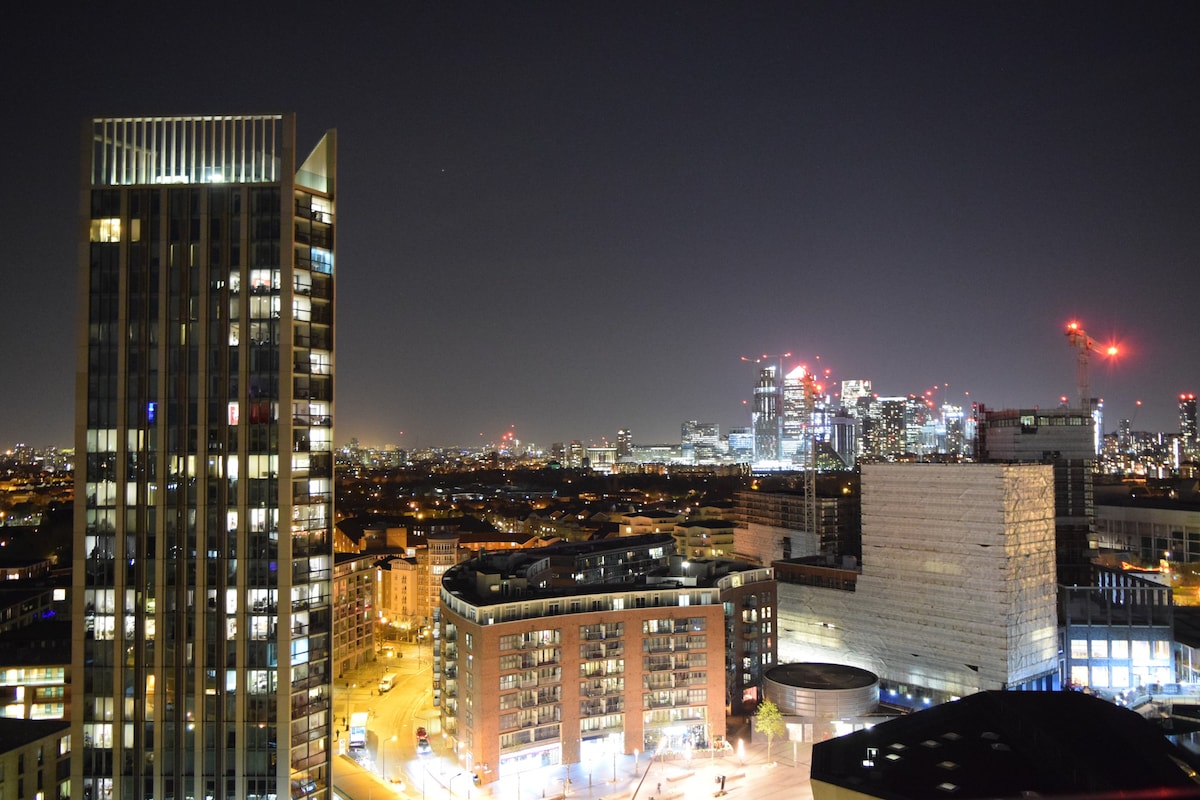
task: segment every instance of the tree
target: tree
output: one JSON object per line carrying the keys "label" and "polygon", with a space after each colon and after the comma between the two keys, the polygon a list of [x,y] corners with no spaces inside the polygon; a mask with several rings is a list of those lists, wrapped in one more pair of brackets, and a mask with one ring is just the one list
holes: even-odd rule
{"label": "tree", "polygon": [[753,727],[756,732],[764,734],[767,738],[768,743],[767,758],[769,763],[771,759],[771,748],[774,736],[786,733],[786,727],[782,715],[776,704],[769,700],[764,700],[758,707],[757,711],[753,718]]}

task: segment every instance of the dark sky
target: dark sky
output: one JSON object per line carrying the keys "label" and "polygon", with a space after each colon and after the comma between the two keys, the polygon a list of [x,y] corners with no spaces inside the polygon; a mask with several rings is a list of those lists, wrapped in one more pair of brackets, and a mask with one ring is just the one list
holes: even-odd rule
{"label": "dark sky", "polygon": [[1135,429],[1177,430],[1177,394],[1200,389],[1200,9],[1191,2],[477,3],[204,4],[168,13],[161,2],[141,8],[34,4],[7,21],[4,217],[11,245],[0,302],[0,444],[68,445],[72,434],[79,124],[90,116],[297,112],[303,153],[331,126],[339,135],[337,438],[381,445],[479,444],[513,428],[523,441],[599,440],[628,425],[639,443],[677,440],[685,418],[744,426],[756,369],[739,356],[789,351],[841,378],[870,378],[881,395],[942,388],[942,397],[1000,406],[1052,406],[1075,391],[1075,358],[1062,327],[1077,316],[1097,341],[1119,340],[1125,354],[1116,362],[1092,359],[1092,393],[1107,398],[1106,429],[1135,414]]}

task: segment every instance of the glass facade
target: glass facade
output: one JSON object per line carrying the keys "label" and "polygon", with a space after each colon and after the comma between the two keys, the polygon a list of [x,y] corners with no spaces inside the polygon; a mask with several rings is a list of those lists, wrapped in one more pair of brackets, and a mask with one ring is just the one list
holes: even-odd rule
{"label": "glass facade", "polygon": [[294,116],[98,119],[86,125],[84,304],[77,403],[77,476],[74,675],[80,676],[72,725],[80,746],[72,767],[72,796],[94,800],[326,797],[330,796],[333,344],[335,134],[330,131],[299,169],[294,163]]}

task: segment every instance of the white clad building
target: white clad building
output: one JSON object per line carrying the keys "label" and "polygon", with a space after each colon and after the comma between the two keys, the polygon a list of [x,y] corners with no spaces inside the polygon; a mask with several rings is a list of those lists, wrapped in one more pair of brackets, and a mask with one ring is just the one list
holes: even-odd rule
{"label": "white clad building", "polygon": [[1051,466],[1026,464],[881,464],[862,467],[862,568],[852,591],[788,583],[779,571],[780,661],[831,661],[860,666],[880,675],[886,687],[944,697],[1002,688],[1050,688],[1056,668],[1057,636],[1053,473]]}

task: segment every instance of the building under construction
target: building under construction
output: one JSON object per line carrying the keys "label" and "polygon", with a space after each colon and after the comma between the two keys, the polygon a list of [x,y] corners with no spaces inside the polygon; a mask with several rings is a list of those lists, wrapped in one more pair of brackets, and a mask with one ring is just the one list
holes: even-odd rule
{"label": "building under construction", "polygon": [[1092,410],[1067,408],[991,410],[979,405],[976,452],[980,461],[999,462],[1033,462],[1053,466],[1055,489],[1056,560],[1058,581],[1065,585],[1090,585],[1092,580],[1091,560],[1096,548],[1093,496],[1093,477],[1096,454],[1094,414]]}

